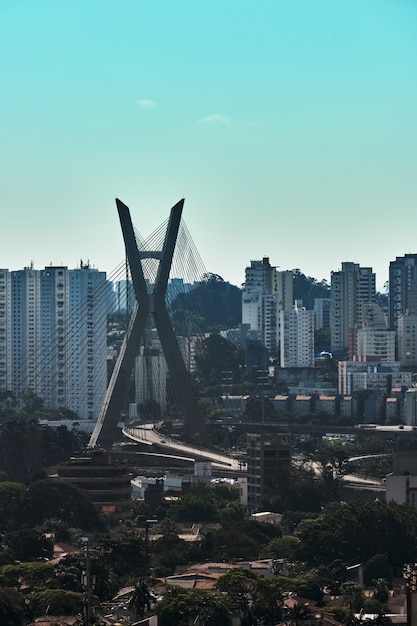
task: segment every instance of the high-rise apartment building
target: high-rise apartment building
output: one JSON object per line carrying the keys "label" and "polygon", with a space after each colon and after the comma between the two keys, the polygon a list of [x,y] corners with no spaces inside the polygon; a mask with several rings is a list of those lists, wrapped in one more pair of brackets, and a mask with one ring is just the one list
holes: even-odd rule
{"label": "high-rise apartment building", "polygon": [[395,331],[389,330],[386,326],[384,322],[369,322],[364,324],[357,330],[356,343],[356,356],[363,357],[373,357],[382,362],[394,362],[396,357],[395,352]]}
{"label": "high-rise apartment building", "polygon": [[330,328],[330,318],[331,298],[315,298],[314,301],[315,328],[315,330],[328,329]]}
{"label": "high-rise apartment building", "polygon": [[248,491],[248,508],[252,512],[260,507],[265,499],[269,499],[275,492],[277,477],[285,466],[288,467],[291,462],[291,456],[290,439],[288,433],[279,433],[275,434],[247,434],[247,469]]}
{"label": "high-rise apartment building", "polygon": [[333,352],[347,352],[349,345],[349,330],[355,327],[362,322],[362,310],[365,305],[375,301],[375,275],[370,267],[362,267],[358,264],[350,262],[343,262],[341,271],[332,272],[331,279],[331,348]]}
{"label": "high-rise apartment building", "polygon": [[11,325],[12,347],[11,389],[16,396],[30,388],[35,394],[40,395],[40,373],[42,357],[40,347],[41,320],[40,315],[40,272],[31,266],[20,270],[11,272],[11,292],[12,320]]}
{"label": "high-rise apartment building", "polygon": [[417,254],[410,253],[396,259],[390,263],[389,272],[389,322],[390,328],[397,329],[397,321],[399,316],[407,312],[417,314]]}
{"label": "high-rise apartment building", "polygon": [[0,300],[0,375],[1,371],[1,345],[9,345],[7,388],[17,396],[29,389],[41,397],[46,407],[65,407],[75,412],[80,419],[95,419],[99,412],[107,386],[107,328],[108,286],[105,273],[82,264],[79,269],[70,270],[66,267],[47,267],[43,270],[36,270],[32,267],[16,271],[0,270],[0,295],[2,283],[10,282],[10,322],[5,333],[7,339],[2,339],[1,326],[1,295]]}
{"label": "high-rise apartment building", "polygon": [[413,313],[406,313],[408,314],[399,315],[397,319],[398,337],[398,359],[402,367],[411,368],[417,368],[417,314]]}
{"label": "high-rise apartment building", "polygon": [[11,327],[11,277],[9,271],[5,269],[0,269],[0,392],[3,392],[11,388],[11,348],[12,344]]}
{"label": "high-rise apartment building", "polygon": [[281,367],[314,367],[314,311],[308,310],[301,306],[301,302],[297,301],[292,311],[280,311],[280,361]]}
{"label": "high-rise apartment building", "polygon": [[291,310],[293,301],[293,276],[292,271],[277,271],[275,267],[271,266],[267,256],[261,260],[251,261],[251,265],[245,269],[245,285],[242,294],[242,323],[247,324],[251,332],[256,332],[258,338],[267,349],[272,352],[278,348],[279,342],[279,311],[284,310]]}

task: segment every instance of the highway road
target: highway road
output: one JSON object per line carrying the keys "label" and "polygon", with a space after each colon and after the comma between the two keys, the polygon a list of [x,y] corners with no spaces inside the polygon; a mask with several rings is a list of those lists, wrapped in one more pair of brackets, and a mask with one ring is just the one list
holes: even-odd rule
{"label": "highway road", "polygon": [[219,452],[192,446],[173,439],[159,433],[152,422],[138,426],[125,428],[122,431],[125,436],[132,440],[148,446],[157,446],[161,449],[165,449],[172,453],[198,461],[209,461],[217,469],[240,472],[247,467],[239,460],[229,456],[221,454]]}

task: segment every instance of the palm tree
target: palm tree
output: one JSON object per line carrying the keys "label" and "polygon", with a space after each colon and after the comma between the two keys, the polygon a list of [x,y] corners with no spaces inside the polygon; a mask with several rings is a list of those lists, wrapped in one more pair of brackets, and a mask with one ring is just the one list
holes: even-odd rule
{"label": "palm tree", "polygon": [[312,619],[313,613],[307,604],[294,603],[293,607],[285,607],[284,611],[287,621],[293,626],[300,626],[303,622],[307,620]]}
{"label": "palm tree", "polygon": [[135,584],[135,589],[131,598],[129,602],[129,608],[136,616],[140,617],[144,617],[145,613],[150,610],[151,606],[151,596],[150,589],[149,585],[145,579],[141,579]]}

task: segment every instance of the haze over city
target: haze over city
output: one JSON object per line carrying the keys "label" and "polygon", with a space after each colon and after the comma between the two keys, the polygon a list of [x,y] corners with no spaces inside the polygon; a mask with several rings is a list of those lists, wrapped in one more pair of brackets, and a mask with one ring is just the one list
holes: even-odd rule
{"label": "haze over city", "polygon": [[249,260],[267,256],[282,269],[298,268],[321,281],[347,260],[374,267],[379,288],[387,280],[389,262],[397,256],[416,251],[413,225],[417,195],[417,149],[415,115],[417,100],[417,4],[412,0],[290,0],[196,3],[189,0],[153,3],[132,0],[59,3],[48,0],[33,3],[4,1],[0,9],[2,96],[0,109],[3,122],[1,143],[2,233],[1,268],[18,269],[33,262],[37,269],[52,263],[75,267],[81,258],[110,273],[123,259],[124,249],[114,199],[117,195],[131,208],[134,224],[145,238],[167,218],[171,206],[185,196],[184,219],[207,269],[235,284],[242,284]]}

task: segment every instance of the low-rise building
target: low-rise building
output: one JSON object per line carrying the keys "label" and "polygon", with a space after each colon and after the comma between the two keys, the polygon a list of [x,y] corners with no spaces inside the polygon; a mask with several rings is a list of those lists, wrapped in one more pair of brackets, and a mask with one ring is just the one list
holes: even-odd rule
{"label": "low-rise building", "polygon": [[87,492],[95,506],[101,513],[110,515],[120,519],[126,519],[131,517],[131,483],[132,475],[129,470],[126,462],[115,462],[112,458],[110,453],[99,451],[72,457],[68,463],[63,463],[57,466],[58,480],[70,483]]}

